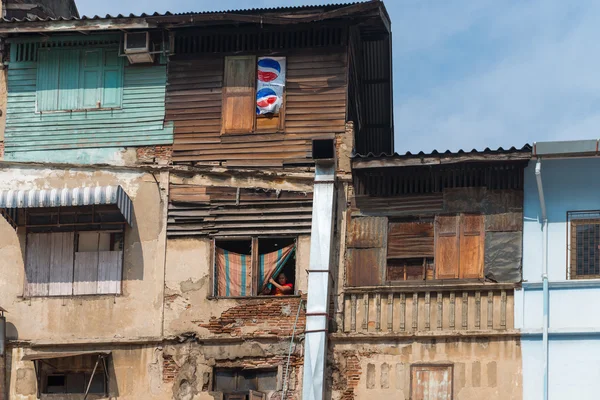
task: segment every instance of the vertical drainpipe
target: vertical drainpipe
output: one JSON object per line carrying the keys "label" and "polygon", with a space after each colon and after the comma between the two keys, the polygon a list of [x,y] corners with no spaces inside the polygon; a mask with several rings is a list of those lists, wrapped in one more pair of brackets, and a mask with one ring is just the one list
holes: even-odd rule
{"label": "vertical drainpipe", "polygon": [[542,339],[544,363],[544,377],[543,386],[544,400],[548,400],[549,392],[549,342],[548,338],[549,318],[549,296],[548,273],[548,222],[544,195],[542,183],[541,168],[541,158],[538,158],[535,169],[535,173],[542,217],[542,240],[543,244],[542,249],[542,269],[543,299],[543,316]]}
{"label": "vertical drainpipe", "polygon": [[5,311],[1,306],[0,308],[0,400],[4,400],[8,398],[6,391],[6,328],[6,320],[4,315]]}
{"label": "vertical drainpipe", "polygon": [[316,161],[312,215],[309,270],[304,351],[304,368],[302,396],[303,400],[323,400],[324,394],[325,370],[327,351],[328,318],[331,275],[330,267],[332,256],[333,235],[335,215],[335,172],[334,145],[333,140],[314,140],[313,145],[313,157]]}

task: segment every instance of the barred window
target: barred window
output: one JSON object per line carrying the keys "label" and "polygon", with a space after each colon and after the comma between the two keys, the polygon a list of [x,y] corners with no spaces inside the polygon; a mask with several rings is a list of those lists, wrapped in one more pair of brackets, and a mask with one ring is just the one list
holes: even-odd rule
{"label": "barred window", "polygon": [[594,211],[592,212],[568,212],[568,222],[569,232],[568,236],[569,262],[567,274],[567,279],[581,279],[600,278],[600,211]]}

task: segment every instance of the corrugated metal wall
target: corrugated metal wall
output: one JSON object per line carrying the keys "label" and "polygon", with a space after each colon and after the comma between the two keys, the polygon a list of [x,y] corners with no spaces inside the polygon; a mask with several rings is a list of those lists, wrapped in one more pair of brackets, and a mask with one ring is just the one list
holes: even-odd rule
{"label": "corrugated metal wall", "polygon": [[15,62],[10,64],[8,71],[8,94],[7,117],[5,133],[5,153],[39,150],[169,144],[173,142],[173,129],[170,123],[164,124],[165,105],[166,66],[125,66],[122,108],[113,110],[97,110],[89,111],[36,113],[36,88],[37,62]]}
{"label": "corrugated metal wall", "polygon": [[346,120],[346,52],[323,53],[306,52],[287,55],[287,69],[285,123],[284,131],[279,133],[256,132],[244,135],[221,135],[221,120],[223,73],[223,57],[203,55],[193,60],[175,60],[170,63],[167,93],[167,120],[175,122],[174,162],[222,162],[229,166],[282,166],[286,164],[312,164],[311,140],[316,137],[331,137],[336,133],[344,133]]}

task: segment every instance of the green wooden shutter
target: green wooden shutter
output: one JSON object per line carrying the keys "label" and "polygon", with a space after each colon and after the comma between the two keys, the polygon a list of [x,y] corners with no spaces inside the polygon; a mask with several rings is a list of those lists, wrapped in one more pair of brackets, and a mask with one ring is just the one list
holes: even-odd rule
{"label": "green wooden shutter", "polygon": [[82,56],[82,61],[80,77],[80,108],[85,109],[90,109],[98,107],[99,102],[101,107],[102,97],[101,85],[103,57],[101,48],[96,50],[84,50]]}
{"label": "green wooden shutter", "polygon": [[121,105],[123,82],[123,57],[118,57],[118,51],[116,50],[104,50],[103,86],[102,108],[120,107]]}
{"label": "green wooden shutter", "polygon": [[79,85],[80,51],[81,50],[67,49],[65,50],[54,50],[59,52],[59,70],[58,105],[58,110],[73,110],[78,108]]}
{"label": "green wooden shutter", "polygon": [[48,49],[40,49],[38,55],[38,59],[37,82],[36,86],[37,94],[37,110],[40,111],[58,110],[59,73],[59,51]]}

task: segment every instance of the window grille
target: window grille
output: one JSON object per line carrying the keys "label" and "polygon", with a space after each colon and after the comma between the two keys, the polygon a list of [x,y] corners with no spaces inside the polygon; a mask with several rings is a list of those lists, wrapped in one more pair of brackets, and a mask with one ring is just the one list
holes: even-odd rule
{"label": "window grille", "polygon": [[588,211],[584,212],[568,212],[568,231],[567,240],[568,256],[567,279],[573,279],[600,278],[600,211]]}

